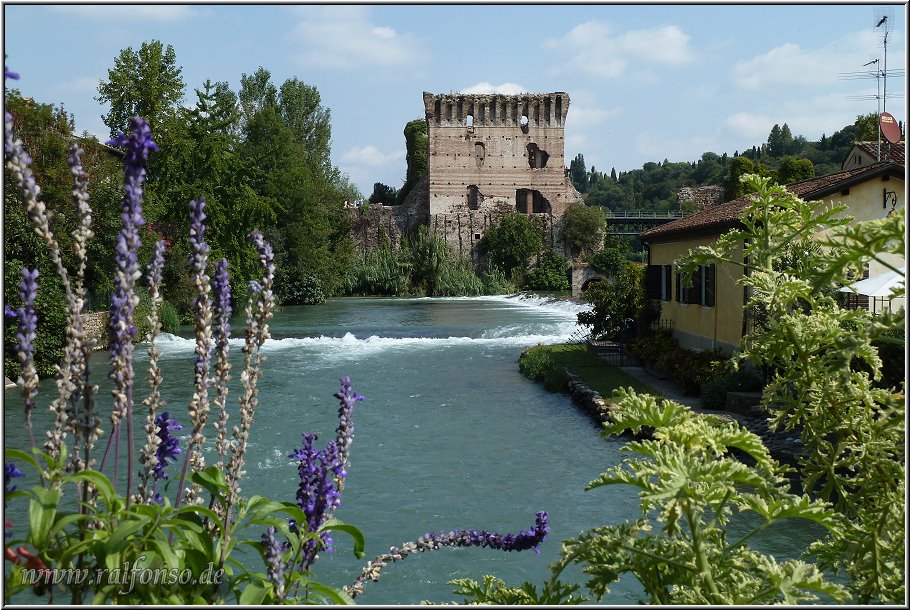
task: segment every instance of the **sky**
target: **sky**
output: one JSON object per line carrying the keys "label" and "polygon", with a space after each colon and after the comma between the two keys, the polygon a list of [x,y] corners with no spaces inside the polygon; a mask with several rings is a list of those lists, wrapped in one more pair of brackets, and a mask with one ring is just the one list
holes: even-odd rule
{"label": "sky", "polygon": [[862,65],[877,58],[884,68],[884,28],[874,28],[878,15],[888,14],[886,110],[905,123],[906,8],[904,4],[628,4],[400,4],[396,5],[76,4],[41,5],[4,3],[2,28],[6,65],[22,77],[10,85],[39,102],[61,105],[75,117],[76,130],[108,139],[101,116],[108,109],[93,100],[120,50],[154,40],[173,45],[187,90],[184,104],[191,107],[204,80],[227,81],[236,92],[241,76],[266,67],[276,87],[292,76],[317,88],[332,117],[332,162],[368,197],[376,181],[399,189],[406,175],[404,125],[424,115],[422,92],[569,93],[570,103],[565,129],[566,165],[580,152],[588,166],[604,172],[633,170],[650,161],[697,161],[705,151],[732,154],[766,142],[772,126],[787,123],[793,133],[815,141],[852,123],[858,115],[880,111],[874,65]]}

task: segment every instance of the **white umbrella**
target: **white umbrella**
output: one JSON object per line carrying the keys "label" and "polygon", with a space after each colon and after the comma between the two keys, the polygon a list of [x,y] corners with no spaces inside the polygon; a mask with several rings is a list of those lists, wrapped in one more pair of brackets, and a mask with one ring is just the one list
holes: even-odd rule
{"label": "white umbrella", "polygon": [[883,274],[873,277],[868,278],[840,288],[840,292],[850,292],[871,297],[887,297],[891,296],[893,290],[904,283],[904,274],[905,268],[902,268],[900,273],[893,271],[889,271]]}

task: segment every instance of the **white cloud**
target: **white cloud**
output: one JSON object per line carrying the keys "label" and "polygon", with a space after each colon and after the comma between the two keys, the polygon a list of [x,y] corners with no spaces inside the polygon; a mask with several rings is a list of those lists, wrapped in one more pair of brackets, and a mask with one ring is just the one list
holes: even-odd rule
{"label": "white cloud", "polygon": [[297,56],[303,65],[332,69],[347,69],[359,67],[409,65],[416,62],[424,54],[422,42],[414,35],[398,32],[390,26],[372,24],[367,7],[338,5],[329,7],[298,7],[294,12],[302,17],[289,34],[290,39],[299,44],[301,51]]}
{"label": "white cloud", "polygon": [[674,24],[652,28],[617,32],[613,26],[599,20],[592,20],[578,25],[561,37],[548,39],[544,45],[558,53],[563,52],[569,55],[568,63],[571,68],[597,78],[611,78],[623,76],[632,62],[641,67],[657,65],[679,65],[689,61],[694,57],[689,45],[690,37]]}
{"label": "white cloud", "polygon": [[377,167],[399,162],[406,157],[406,152],[402,150],[396,150],[389,153],[384,153],[371,144],[366,146],[356,147],[350,149],[341,156],[342,162],[354,165],[363,165],[371,167]]}
{"label": "white cloud", "polygon": [[72,77],[67,80],[60,83],[55,87],[56,90],[62,92],[89,93],[96,94],[99,83],[101,79],[96,75],[91,77]]}
{"label": "white cloud", "polygon": [[51,8],[56,11],[94,20],[116,21],[131,20],[160,21],[174,21],[186,19],[196,16],[200,12],[193,7],[184,5],[141,5],[135,4],[125,5],[101,4],[99,5],[59,5]]}
{"label": "white cloud", "polygon": [[566,121],[567,127],[588,127],[601,124],[618,117],[624,113],[624,109],[621,107],[606,108],[594,106],[584,106],[572,104],[569,109]]}
{"label": "white cloud", "polygon": [[501,84],[495,85],[486,81],[482,81],[460,91],[460,93],[467,94],[488,94],[515,95],[528,92],[528,89],[519,84],[507,82]]}
{"label": "white cloud", "polygon": [[838,82],[839,74],[862,71],[862,64],[872,58],[881,45],[875,32],[869,31],[845,36],[816,49],[807,49],[794,42],[787,42],[753,58],[735,63],[731,75],[734,83],[740,90],[751,91],[783,88],[802,89],[821,86],[834,87]]}
{"label": "white cloud", "polygon": [[734,136],[742,139],[746,142],[761,142],[766,140],[771,128],[775,122],[773,118],[765,115],[747,112],[738,112],[727,117],[723,123],[724,127]]}

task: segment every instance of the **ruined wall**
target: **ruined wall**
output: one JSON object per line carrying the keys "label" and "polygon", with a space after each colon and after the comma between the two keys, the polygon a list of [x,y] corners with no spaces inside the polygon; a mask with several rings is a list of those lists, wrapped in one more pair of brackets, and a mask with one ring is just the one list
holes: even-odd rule
{"label": "ruined wall", "polygon": [[582,200],[566,176],[564,150],[564,127],[569,105],[569,96],[562,92],[545,94],[505,95],[435,95],[425,92],[423,96],[428,127],[429,153],[428,211],[430,227],[445,235],[448,242],[457,252],[472,253],[474,245],[503,214],[515,211],[539,216],[547,227],[547,245],[555,246],[557,233],[552,230],[559,223],[568,204]]}
{"label": "ruined wall", "polygon": [[581,195],[572,185],[565,168],[564,129],[570,98],[565,92],[516,95],[435,95],[425,92],[423,96],[428,128],[428,175],[417,183],[400,206],[370,206],[366,214],[359,209],[352,210],[352,235],[359,248],[375,247],[382,232],[388,235],[393,247],[398,247],[403,233],[416,224],[424,224],[431,230],[443,236],[456,254],[470,257],[478,265],[482,264],[476,246],[487,230],[498,223],[503,215],[517,211],[539,218],[544,226],[546,246],[567,253],[559,238],[565,208],[572,203],[583,203]]}
{"label": "ruined wall", "polygon": [[682,209],[687,206],[694,206],[694,211],[701,211],[708,207],[719,204],[724,202],[724,198],[725,190],[723,186],[713,185],[693,187],[682,187],[677,192],[677,208]]}

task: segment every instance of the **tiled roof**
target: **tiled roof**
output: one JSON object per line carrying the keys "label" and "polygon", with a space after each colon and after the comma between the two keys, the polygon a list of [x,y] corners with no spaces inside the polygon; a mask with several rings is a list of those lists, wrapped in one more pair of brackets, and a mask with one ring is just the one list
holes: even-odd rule
{"label": "tiled roof", "polygon": [[[891,144],[886,141],[882,141],[882,151],[884,158],[883,160],[892,161],[901,165],[905,165],[906,142],[903,140],[896,144]],[[853,145],[859,148],[870,157],[874,159],[877,157],[878,141],[863,141],[861,142],[855,142]]]}
{"label": "tiled roof", "polygon": [[[709,207],[700,212],[667,223],[642,232],[639,236],[646,241],[660,239],[681,233],[700,232],[711,232],[728,228],[738,222],[743,212],[750,202],[750,196],[746,196]],[[872,165],[813,178],[785,185],[788,191],[806,200],[812,200],[821,198],[869,178],[887,172],[894,173],[903,177],[904,169],[891,162],[880,162]]]}

